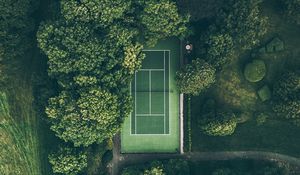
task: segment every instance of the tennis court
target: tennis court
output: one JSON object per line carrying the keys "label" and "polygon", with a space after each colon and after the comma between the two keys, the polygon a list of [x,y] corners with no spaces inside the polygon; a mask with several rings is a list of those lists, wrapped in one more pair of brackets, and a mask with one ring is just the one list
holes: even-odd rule
{"label": "tennis court", "polygon": [[144,52],[146,56],[142,63],[142,67],[139,71],[135,73],[134,79],[131,83],[130,87],[133,100],[133,110],[130,116],[126,118],[121,131],[121,153],[166,152],[178,152],[179,146],[179,93],[176,87],[175,76],[175,72],[179,69],[180,45],[178,39],[175,38],[159,42],[154,48],[146,48]]}
{"label": "tennis court", "polygon": [[131,115],[131,134],[169,134],[169,93],[171,92],[169,89],[169,70],[170,50],[144,50],[147,59],[143,62],[142,69],[135,73],[135,77],[133,83],[131,83],[131,89],[132,95],[134,102],[134,110]]}

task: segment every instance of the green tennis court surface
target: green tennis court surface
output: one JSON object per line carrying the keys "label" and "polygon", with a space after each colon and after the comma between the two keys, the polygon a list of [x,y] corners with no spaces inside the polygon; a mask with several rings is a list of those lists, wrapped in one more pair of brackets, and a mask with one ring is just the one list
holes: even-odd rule
{"label": "green tennis court surface", "polygon": [[175,73],[179,66],[179,41],[176,39],[170,39],[161,42],[154,48],[145,49],[144,52],[146,56],[142,64],[142,68],[136,73],[130,87],[133,100],[133,112],[126,118],[121,134],[121,151],[124,153],[151,152],[174,152],[178,151],[179,145],[179,94],[175,85]]}
{"label": "green tennis court surface", "polygon": [[144,50],[146,57],[142,67],[135,75],[134,81],[131,84],[131,90],[134,103],[134,110],[131,115],[131,134],[169,134],[169,127],[168,123],[169,119],[169,70],[170,50]]}

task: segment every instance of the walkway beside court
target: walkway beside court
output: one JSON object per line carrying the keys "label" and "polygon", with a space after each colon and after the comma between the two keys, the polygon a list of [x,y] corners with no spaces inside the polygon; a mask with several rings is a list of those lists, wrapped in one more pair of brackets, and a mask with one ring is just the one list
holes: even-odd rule
{"label": "walkway beside court", "polygon": [[119,160],[118,165],[114,171],[112,171],[112,175],[118,175],[122,169],[128,165],[141,164],[155,160],[172,159],[181,158],[191,162],[219,160],[224,160],[243,159],[247,160],[248,159],[258,160],[275,161],[280,161],[289,164],[292,170],[291,175],[298,175],[300,171],[300,159],[293,157],[276,153],[269,152],[255,151],[230,151],[226,152],[196,152],[181,154],[127,154],[121,155]]}

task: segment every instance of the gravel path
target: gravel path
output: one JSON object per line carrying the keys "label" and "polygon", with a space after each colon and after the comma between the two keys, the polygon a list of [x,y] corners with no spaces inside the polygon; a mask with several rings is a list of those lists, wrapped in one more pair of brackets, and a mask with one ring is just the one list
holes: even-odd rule
{"label": "gravel path", "polygon": [[185,159],[192,162],[202,161],[221,160],[244,159],[264,160],[273,161],[280,161],[288,163],[292,167],[294,171],[293,175],[299,175],[300,169],[300,159],[293,157],[281,154],[269,152],[257,151],[233,151],[211,152],[196,152],[180,154],[124,154],[120,154],[120,137],[119,135],[114,138],[113,159],[109,167],[111,175],[118,175],[120,170],[124,167],[135,164],[139,164],[150,161],[155,160],[169,159],[176,158],[180,158]]}

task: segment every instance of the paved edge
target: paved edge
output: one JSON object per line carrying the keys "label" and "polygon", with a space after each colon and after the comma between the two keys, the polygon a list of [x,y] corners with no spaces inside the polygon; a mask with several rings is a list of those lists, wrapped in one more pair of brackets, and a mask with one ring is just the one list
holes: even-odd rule
{"label": "paved edge", "polygon": [[[116,169],[112,173],[112,175],[118,175],[120,170],[125,167],[130,165],[139,164],[155,160],[172,159],[176,159],[178,158],[187,160],[191,162],[206,161],[216,161],[220,160],[220,161],[224,160],[243,159],[261,160],[277,162],[281,162],[288,163],[292,168],[295,173],[296,174],[300,172],[300,159],[295,157],[290,156],[277,153],[260,151],[221,151],[219,152],[196,152],[180,154],[119,154],[118,160],[116,160],[116,166],[112,166]],[[115,154],[114,157],[115,159]]]}

